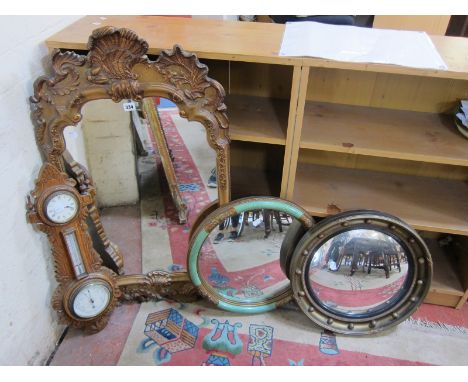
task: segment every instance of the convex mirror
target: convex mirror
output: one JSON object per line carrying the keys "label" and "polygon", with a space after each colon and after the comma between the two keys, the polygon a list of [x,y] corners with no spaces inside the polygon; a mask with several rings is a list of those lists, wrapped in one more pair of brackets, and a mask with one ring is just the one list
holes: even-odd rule
{"label": "convex mirror", "polygon": [[288,275],[291,280],[294,295],[300,307],[309,318],[319,325],[334,332],[359,335],[377,332],[395,325],[411,315],[423,301],[429,289],[432,276],[432,260],[428,249],[422,238],[408,225],[396,217],[381,212],[360,210],[346,212],[324,219],[305,234],[299,242],[290,260]]}

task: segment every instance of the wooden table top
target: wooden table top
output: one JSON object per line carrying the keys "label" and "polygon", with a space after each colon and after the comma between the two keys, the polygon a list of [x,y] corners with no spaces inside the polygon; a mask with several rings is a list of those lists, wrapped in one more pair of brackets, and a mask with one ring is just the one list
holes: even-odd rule
{"label": "wooden table top", "polygon": [[47,39],[46,43],[49,49],[62,48],[73,50],[87,50],[86,46],[89,37],[93,30],[106,25],[131,29],[140,37],[147,41],[149,45],[148,54],[159,54],[161,50],[172,48],[175,44],[179,44],[184,50],[195,53],[201,58],[254,62],[273,63],[291,65],[302,65],[302,58],[286,58],[278,56],[285,25],[269,23],[258,23],[204,19],[150,16],[86,16]]}
{"label": "wooden table top", "polygon": [[47,39],[46,43],[49,49],[56,48],[74,50],[87,50],[87,41],[93,30],[106,25],[129,28],[149,43],[149,54],[159,54],[161,50],[172,48],[174,44],[179,44],[184,50],[194,52],[201,58],[289,65],[306,65],[314,67],[325,67],[355,70],[415,75],[468,80],[468,39],[459,37],[430,36],[434,44],[448,66],[448,70],[444,71],[410,68],[394,65],[353,63],[306,57],[279,57],[279,52],[284,31],[284,24],[242,22],[207,19],[196,19],[173,17],[149,16],[86,16]]}

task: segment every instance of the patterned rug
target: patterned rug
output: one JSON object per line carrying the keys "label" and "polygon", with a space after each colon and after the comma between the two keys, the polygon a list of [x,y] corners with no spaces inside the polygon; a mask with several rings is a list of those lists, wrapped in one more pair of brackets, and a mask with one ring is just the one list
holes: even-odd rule
{"label": "patterned rug", "polygon": [[[158,301],[141,304],[119,359],[118,365],[289,365],[293,366],[310,365],[468,365],[468,307],[458,310],[425,304],[410,318],[395,328],[377,335],[362,337],[335,335],[316,326],[293,304],[269,313],[253,315],[241,315],[222,311],[203,301],[192,304],[183,304],[166,301]],[[191,211],[186,225],[180,225],[165,182],[158,182],[153,169],[161,167],[157,156],[141,159],[140,170],[143,182],[150,185],[148,194],[143,191],[141,205],[142,259],[143,273],[154,269],[177,270],[185,269],[189,229],[197,214],[208,202],[216,197],[216,190],[207,188],[207,180],[214,161],[214,154],[206,150],[197,150],[197,140],[205,138],[203,127],[196,123],[190,123],[179,117],[176,110],[159,111],[172,154],[176,158],[175,169],[181,192]],[[163,179],[162,171],[158,170],[159,177]],[[213,161],[208,161],[210,154]]]}

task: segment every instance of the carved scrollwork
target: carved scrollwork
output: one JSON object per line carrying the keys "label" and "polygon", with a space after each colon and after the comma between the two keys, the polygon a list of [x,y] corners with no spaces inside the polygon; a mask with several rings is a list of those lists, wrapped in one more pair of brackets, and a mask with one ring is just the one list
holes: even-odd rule
{"label": "carved scrollwork", "polygon": [[78,55],[72,52],[61,53],[57,48],[52,53],[51,58],[54,75],[50,78],[45,76],[39,77],[34,84],[34,94],[30,99],[32,110],[32,119],[36,127],[36,139],[44,154],[48,160],[58,168],[62,168],[61,164],[58,157],[65,148],[65,144],[62,133],[63,128],[68,125],[76,124],[82,118],[79,112],[80,100],[80,93],[81,77],[79,68],[83,66],[86,61],[86,57]]}
{"label": "carved scrollwork", "polygon": [[229,165],[227,158],[227,148],[230,142],[227,130],[229,125],[226,113],[226,106],[224,102],[225,93],[223,87],[216,81],[208,77],[208,67],[200,62],[194,53],[185,52],[180,46],[175,45],[172,50],[164,50],[153,65],[179,92],[173,94],[173,99],[180,109],[180,115],[185,118],[202,122],[206,127],[210,145],[217,150],[217,177],[218,187],[224,191],[229,186],[227,169]]}
{"label": "carved scrollwork", "polygon": [[136,275],[120,276],[118,279],[118,286],[121,292],[121,300],[126,301],[137,301],[141,302],[153,299],[158,300],[164,298],[185,302],[192,302],[199,299],[198,292],[188,276],[186,272],[178,272],[170,273],[163,271],[153,271],[145,275]]}
{"label": "carved scrollwork", "polygon": [[51,61],[55,76],[50,78],[43,76],[37,79],[34,85],[35,93],[33,97],[31,97],[31,102],[36,103],[42,98],[51,104],[54,100],[54,95],[62,96],[71,94],[75,90],[77,90],[80,84],[80,75],[76,68],[85,64],[86,58],[73,52],[69,52],[61,53],[59,49],[54,49],[51,55]]}
{"label": "carved scrollwork", "polygon": [[205,89],[212,85],[208,78],[208,67],[199,62],[195,54],[183,51],[180,46],[175,45],[173,49],[163,51],[156,62],[156,65],[162,74],[177,88],[183,91],[186,97],[193,100],[197,98],[205,97]]}
{"label": "carved scrollwork", "polygon": [[148,48],[147,42],[140,38],[131,30],[107,26],[96,30],[90,36],[88,43],[88,48],[90,52],[88,56],[88,62],[89,68],[87,72],[87,78],[89,82],[102,85],[109,84],[108,93],[116,103],[124,98],[128,98],[139,100],[143,99],[143,92],[137,80],[138,75],[132,71],[133,66],[139,63],[147,61],[145,55]]}
{"label": "carved scrollwork", "polygon": [[126,98],[137,100],[151,96],[161,96],[173,99],[179,107],[180,113],[184,118],[202,123],[206,127],[209,145],[216,150],[218,187],[221,194],[219,199],[221,203],[229,202],[229,146],[228,121],[224,101],[225,93],[223,87],[216,81],[208,77],[208,68],[199,62],[195,54],[186,52],[179,46],[163,51],[157,61],[149,61],[146,55],[148,44],[131,30],[107,26],[95,30],[90,37],[88,43],[89,52],[87,56],[81,56],[72,52],[62,53],[56,49],[52,54],[52,66],[54,73],[51,77],[42,76],[34,83],[34,95],[30,100],[32,108],[32,118],[36,127],[36,139],[47,161],[63,170],[64,166],[61,156],[65,149],[63,130],[67,125],[76,125],[81,119],[81,108],[86,102],[97,99],[110,98],[117,102]]}
{"label": "carved scrollwork", "polygon": [[[179,45],[175,45],[172,50],[164,50],[154,64],[154,66],[167,80],[171,84],[184,95],[185,103],[189,108],[181,108],[181,116],[190,119],[192,112],[191,108],[206,109],[215,115],[215,121],[208,118],[205,124],[208,129],[213,128],[213,122],[221,129],[228,129],[228,120],[226,116],[226,106],[224,103],[225,92],[222,86],[216,81],[208,77],[208,67],[200,62],[195,54],[184,51]],[[181,103],[184,99],[179,97],[173,100],[177,103]],[[197,101],[195,104],[187,101]]]}
{"label": "carved scrollwork", "polygon": [[[32,119],[35,125],[36,139],[46,162],[62,174],[65,170],[65,162],[62,156],[65,150],[63,131],[67,126],[76,125],[81,119],[81,108],[87,102],[99,99],[111,99],[117,102],[126,98],[140,100],[144,97],[158,96],[173,99],[179,108],[182,117],[202,123],[206,130],[209,144],[216,151],[218,191],[219,204],[227,203],[230,197],[229,150],[229,126],[224,101],[225,93],[223,87],[216,81],[208,77],[208,68],[199,62],[195,54],[185,52],[177,45],[171,50],[163,51],[157,62],[150,61],[146,55],[148,44],[133,32],[125,28],[104,27],[94,31],[88,41],[89,54],[85,57],[72,52],[53,51],[51,58],[53,72],[51,76],[42,76],[34,82],[34,95],[30,98]],[[186,273],[169,273],[156,271],[146,275],[120,276],[115,279],[124,300],[136,300],[165,297],[182,301],[193,301],[200,296]],[[56,236],[52,241],[59,290],[57,295],[64,295],[60,290],[68,283],[73,272],[63,254],[63,244]],[[75,227],[86,234],[82,235],[84,248],[90,257],[86,259],[92,272],[101,272],[102,261],[92,245],[83,215],[80,224]],[[87,174],[78,166],[77,178],[82,198],[86,196],[87,207],[94,198],[95,191]],[[107,314],[87,326],[95,329],[104,327],[107,318]],[[100,224],[96,224],[102,239],[107,243],[107,239]],[[85,208],[80,214],[95,214],[96,210]],[[35,220],[39,228],[46,230],[39,220]],[[31,211],[30,218],[37,215],[37,211]],[[120,265],[118,255],[114,260]],[[116,249],[111,244],[108,248]]]}

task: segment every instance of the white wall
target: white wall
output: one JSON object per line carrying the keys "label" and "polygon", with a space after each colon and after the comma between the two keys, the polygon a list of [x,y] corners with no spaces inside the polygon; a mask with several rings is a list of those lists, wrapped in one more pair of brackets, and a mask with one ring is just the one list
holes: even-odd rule
{"label": "white wall", "polygon": [[40,75],[44,74],[44,58],[48,53],[43,41],[57,31],[76,20],[79,16],[1,16],[0,21],[0,159],[0,230],[1,234],[0,279],[0,365],[39,365],[45,362],[54,348],[56,342],[64,328],[57,325],[55,312],[51,309],[50,301],[55,285],[50,249],[47,239],[44,234],[34,230],[32,226],[26,222],[25,197],[34,187],[34,180],[37,176],[42,162],[35,140],[28,98],[32,95],[33,81]]}

